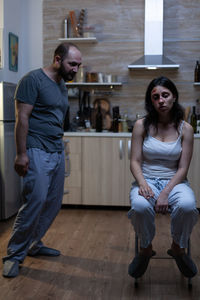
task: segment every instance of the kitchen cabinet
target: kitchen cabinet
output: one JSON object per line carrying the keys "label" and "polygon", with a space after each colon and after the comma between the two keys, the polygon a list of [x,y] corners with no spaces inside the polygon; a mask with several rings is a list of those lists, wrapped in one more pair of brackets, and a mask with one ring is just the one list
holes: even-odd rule
{"label": "kitchen cabinet", "polygon": [[123,138],[115,138],[97,137],[91,138],[84,137],[82,143],[83,157],[82,180],[83,204],[92,205],[129,206],[129,192],[132,180],[133,180],[129,170],[128,151],[129,139]]}
{"label": "kitchen cabinet", "polygon": [[67,137],[68,142],[68,149],[69,161],[66,161],[66,166],[67,170],[65,171],[70,174],[65,178],[65,182],[63,200],[62,204],[81,204],[81,186],[82,184],[81,179],[82,175],[81,172],[82,170],[81,165],[82,157],[81,138],[79,137]]}
{"label": "kitchen cabinet", "polygon": [[71,167],[70,176],[65,179],[65,187],[69,192],[68,194],[64,194],[63,200],[63,204],[101,205],[118,206],[129,206],[129,193],[133,177],[130,171],[130,138],[120,137],[87,137],[68,137],[70,150],[69,153]]}
{"label": "kitchen cabinet", "polygon": [[[63,204],[100,205],[117,206],[129,206],[129,192],[134,179],[130,171],[130,157],[131,135],[127,134],[121,136],[111,133],[106,136],[106,134],[96,133],[92,134],[72,133],[76,136],[71,136],[66,134],[65,138],[69,139],[69,153],[71,169],[70,172],[70,176],[65,179],[65,189],[67,189],[69,193],[64,195],[63,200]],[[200,139],[198,136],[194,141],[194,148],[193,155],[188,174],[188,178],[192,188],[195,193],[197,201],[197,207],[200,208],[200,190],[199,186],[200,168],[200,157],[199,153],[200,147]]]}
{"label": "kitchen cabinet", "polygon": [[193,154],[190,166],[188,173],[188,179],[193,190],[194,190],[197,202],[197,207],[200,208],[200,186],[199,182],[200,174],[200,138],[195,138],[194,141],[194,147]]}

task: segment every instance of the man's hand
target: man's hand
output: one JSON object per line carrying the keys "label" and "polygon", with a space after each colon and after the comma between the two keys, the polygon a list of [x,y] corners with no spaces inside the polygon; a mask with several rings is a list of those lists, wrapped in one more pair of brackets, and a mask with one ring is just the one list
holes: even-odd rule
{"label": "man's hand", "polygon": [[18,174],[20,176],[24,177],[26,174],[28,169],[29,163],[29,159],[26,153],[18,155],[17,155],[15,159],[15,163],[14,166],[15,170]]}

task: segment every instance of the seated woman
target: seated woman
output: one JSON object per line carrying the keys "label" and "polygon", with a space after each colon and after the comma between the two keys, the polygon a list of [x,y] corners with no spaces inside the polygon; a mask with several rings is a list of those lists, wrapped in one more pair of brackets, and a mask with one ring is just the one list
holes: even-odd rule
{"label": "seated woman", "polygon": [[191,232],[198,219],[198,211],[196,208],[196,202],[194,194],[187,180],[187,174],[191,159],[193,150],[193,128],[187,122],[183,121],[184,112],[178,101],[178,92],[176,87],[172,81],[165,77],[160,77],[151,81],[146,92],[145,103],[145,107],[147,114],[144,118],[137,120],[133,129],[132,137],[131,160],[131,171],[136,180],[133,184],[130,193],[131,209],[128,214],[137,235],[140,241],[140,249],[139,253],[130,264],[128,271],[129,275],[135,278],[139,278],[145,273],[150,259],[155,253],[152,248],[152,241],[155,235],[155,213],[161,213],[165,214],[169,211],[171,215],[171,230],[172,242],[171,247],[167,252],[170,256],[174,257],[177,265],[181,273],[187,277],[192,277],[196,275],[197,269],[194,263],[191,259],[185,252]]}

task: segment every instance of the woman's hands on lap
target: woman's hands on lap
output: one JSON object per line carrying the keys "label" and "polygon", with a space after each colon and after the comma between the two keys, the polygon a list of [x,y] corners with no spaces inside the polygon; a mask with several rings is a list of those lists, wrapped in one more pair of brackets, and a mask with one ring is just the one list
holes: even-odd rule
{"label": "woman's hands on lap", "polygon": [[138,194],[142,196],[148,200],[149,199],[153,197],[154,197],[154,193],[151,188],[147,183],[148,182],[144,182],[144,183],[139,185],[139,189]]}
{"label": "woman's hands on lap", "polygon": [[168,194],[164,191],[162,191],[159,196],[156,202],[155,206],[155,210],[157,213],[161,213],[166,214],[168,211],[169,206],[168,199]]}

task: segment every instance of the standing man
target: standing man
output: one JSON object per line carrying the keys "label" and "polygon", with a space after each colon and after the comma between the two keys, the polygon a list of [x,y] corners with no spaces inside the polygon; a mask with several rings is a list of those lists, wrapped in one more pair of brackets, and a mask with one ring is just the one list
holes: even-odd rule
{"label": "standing man", "polygon": [[63,136],[63,124],[68,105],[68,97],[65,82],[73,79],[77,72],[81,63],[81,54],[78,48],[74,45],[70,43],[62,43],[56,49],[54,55],[53,62],[50,66],[32,71],[22,78],[17,87],[15,95],[16,107],[16,121],[15,132],[16,148],[17,152],[15,162],[15,169],[19,176],[23,176],[23,203],[17,215],[7,250],[7,256],[3,258],[4,267],[3,268],[3,277],[16,277],[19,273],[19,264],[22,263],[27,255],[32,256],[40,255],[53,256],[59,256],[61,251],[44,246],[41,240],[57,215],[60,209],[62,201],[64,186],[65,160],[64,150],[62,138]]}

